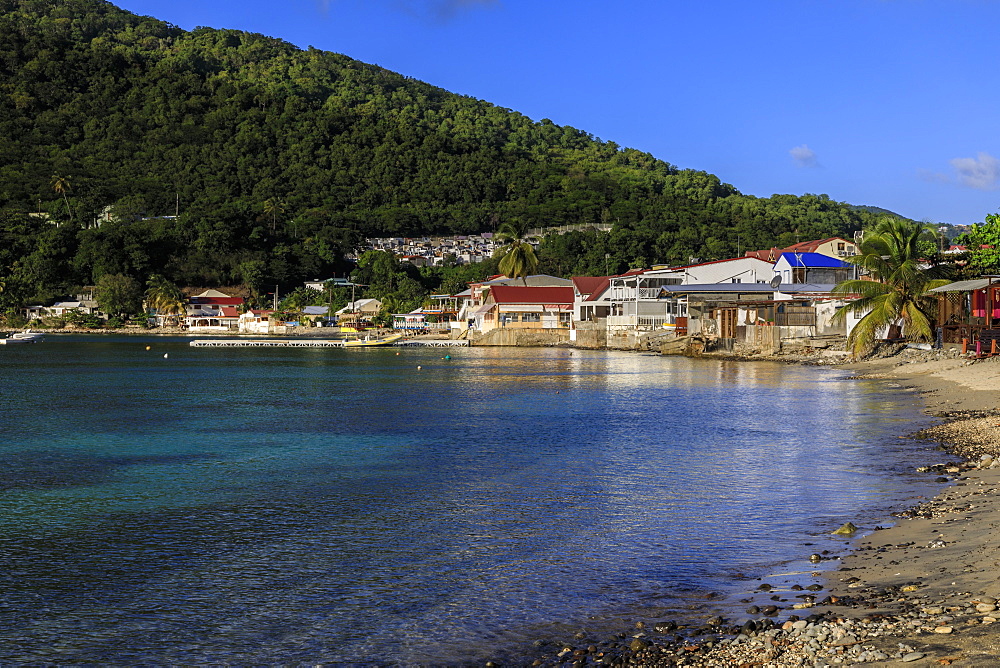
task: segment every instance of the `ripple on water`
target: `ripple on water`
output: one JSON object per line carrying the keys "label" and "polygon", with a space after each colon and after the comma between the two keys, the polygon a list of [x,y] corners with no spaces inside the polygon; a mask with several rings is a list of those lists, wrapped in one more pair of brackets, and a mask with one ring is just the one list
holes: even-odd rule
{"label": "ripple on water", "polygon": [[5,467],[0,483],[0,588],[0,660],[8,662],[119,663],[446,662],[516,653],[536,637],[582,627],[620,629],[623,619],[676,615],[703,605],[705,591],[745,591],[747,578],[764,575],[844,520],[880,513],[914,481],[896,474],[926,451],[897,437],[918,416],[914,406],[826,370],[763,364],[734,364],[602,352],[474,349],[455,351],[446,365],[434,351],[240,350],[193,349],[156,340],[156,360],[143,351],[146,341],[50,337],[42,357],[0,357],[4,378],[32,378],[17,395],[4,393],[0,445]]}

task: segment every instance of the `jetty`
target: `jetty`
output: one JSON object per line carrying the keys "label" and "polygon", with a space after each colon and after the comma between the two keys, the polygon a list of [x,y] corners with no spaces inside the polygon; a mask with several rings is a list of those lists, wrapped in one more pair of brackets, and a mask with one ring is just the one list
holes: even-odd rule
{"label": "jetty", "polygon": [[[189,342],[190,347],[203,348],[343,348],[348,340],[338,339],[199,339]],[[465,340],[400,340],[386,345],[412,347],[469,347],[469,341]]]}

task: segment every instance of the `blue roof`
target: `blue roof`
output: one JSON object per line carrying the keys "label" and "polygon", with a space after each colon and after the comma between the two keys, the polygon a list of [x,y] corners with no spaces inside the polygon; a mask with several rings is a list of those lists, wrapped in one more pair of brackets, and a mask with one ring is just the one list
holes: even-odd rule
{"label": "blue roof", "polygon": [[778,260],[785,258],[789,265],[793,267],[846,268],[853,267],[851,264],[839,259],[819,253],[809,252],[786,252],[781,254]]}

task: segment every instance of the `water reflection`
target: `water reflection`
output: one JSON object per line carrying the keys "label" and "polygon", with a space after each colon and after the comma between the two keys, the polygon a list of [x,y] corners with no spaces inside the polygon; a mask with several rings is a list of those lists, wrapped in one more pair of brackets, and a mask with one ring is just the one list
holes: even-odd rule
{"label": "water reflection", "polygon": [[0,452],[9,463],[0,493],[0,584],[8,593],[0,618],[0,658],[9,662],[169,663],[304,662],[432,663],[485,658],[518,648],[561,624],[590,627],[639,614],[676,614],[697,592],[737,590],[736,576],[763,573],[830,525],[890,502],[904,489],[890,473],[921,454],[895,436],[915,413],[871,387],[826,370],[588,351],[484,349],[441,351],[196,350],[161,342],[153,355],[144,354],[143,341],[70,340],[46,342],[43,356],[0,357],[4,377],[25,380],[21,394],[3,394]]}

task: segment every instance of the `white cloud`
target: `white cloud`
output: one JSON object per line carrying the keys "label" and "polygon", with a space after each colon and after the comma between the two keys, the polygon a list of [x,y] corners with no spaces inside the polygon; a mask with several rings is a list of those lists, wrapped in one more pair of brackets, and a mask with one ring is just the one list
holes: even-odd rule
{"label": "white cloud", "polygon": [[816,153],[806,145],[803,145],[792,148],[789,153],[799,168],[814,168],[819,166]]}
{"label": "white cloud", "polygon": [[985,152],[979,152],[976,158],[956,158],[949,161],[956,171],[961,184],[977,190],[997,190],[1000,186],[1000,160]]}

